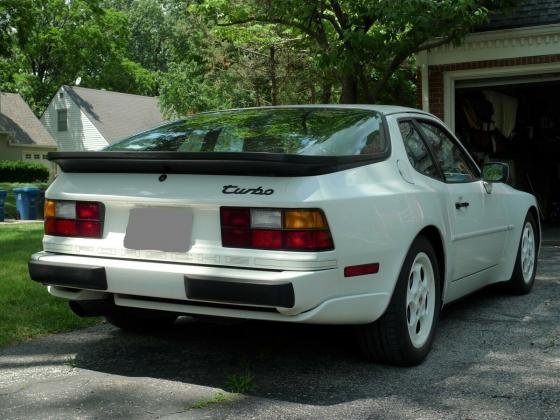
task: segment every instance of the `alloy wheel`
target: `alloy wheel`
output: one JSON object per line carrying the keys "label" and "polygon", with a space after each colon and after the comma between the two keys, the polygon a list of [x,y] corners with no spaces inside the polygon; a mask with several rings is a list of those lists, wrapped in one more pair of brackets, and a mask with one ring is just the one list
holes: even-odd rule
{"label": "alloy wheel", "polygon": [[421,348],[428,341],[434,320],[435,312],[435,296],[436,298],[434,271],[430,258],[424,252],[420,252],[415,258],[410,271],[407,288],[406,309],[406,317],[409,335],[412,345],[417,348]]}
{"label": "alloy wheel", "polygon": [[533,272],[535,265],[536,250],[535,243],[535,237],[533,227],[531,223],[527,222],[524,227],[522,236],[521,249],[521,265],[523,276],[524,281],[528,283],[532,280]]}

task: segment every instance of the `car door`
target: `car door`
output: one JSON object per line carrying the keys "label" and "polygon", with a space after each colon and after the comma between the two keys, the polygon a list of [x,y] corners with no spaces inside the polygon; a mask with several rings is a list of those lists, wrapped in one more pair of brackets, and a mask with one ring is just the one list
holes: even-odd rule
{"label": "car door", "polygon": [[444,181],[447,186],[447,205],[451,226],[452,248],[454,265],[453,274],[453,280],[457,280],[482,271],[499,264],[503,251],[507,228],[503,203],[499,196],[487,193],[480,177],[480,172],[472,160],[464,149],[441,124],[433,120],[425,119],[417,119],[417,124],[441,171]]}

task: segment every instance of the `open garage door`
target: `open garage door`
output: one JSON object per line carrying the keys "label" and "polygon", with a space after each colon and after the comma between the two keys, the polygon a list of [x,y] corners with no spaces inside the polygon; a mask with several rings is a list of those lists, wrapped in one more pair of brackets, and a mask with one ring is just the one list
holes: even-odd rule
{"label": "open garage door", "polygon": [[479,163],[487,161],[506,161],[512,169],[511,184],[517,188],[535,194],[539,203],[544,224],[549,227],[560,227],[560,105],[560,74],[545,74],[547,75],[509,78],[466,80],[457,81],[455,85],[455,132]]}

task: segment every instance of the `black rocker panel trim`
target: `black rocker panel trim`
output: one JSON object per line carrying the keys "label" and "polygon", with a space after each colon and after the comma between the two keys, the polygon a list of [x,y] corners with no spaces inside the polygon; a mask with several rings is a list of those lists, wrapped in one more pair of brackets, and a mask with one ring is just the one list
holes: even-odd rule
{"label": "black rocker panel trim", "polygon": [[45,284],[83,289],[102,290],[107,290],[107,284],[105,268],[94,266],[61,264],[36,260],[29,260],[28,265],[29,273],[32,280]]}

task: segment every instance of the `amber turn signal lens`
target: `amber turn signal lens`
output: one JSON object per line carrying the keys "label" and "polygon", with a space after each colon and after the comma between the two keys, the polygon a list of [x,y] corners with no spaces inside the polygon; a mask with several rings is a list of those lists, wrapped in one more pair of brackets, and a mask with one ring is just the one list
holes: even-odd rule
{"label": "amber turn signal lens", "polygon": [[55,201],[51,200],[46,200],[44,206],[44,217],[55,217],[56,208]]}
{"label": "amber turn signal lens", "polygon": [[287,229],[327,229],[327,225],[323,213],[319,210],[291,210],[285,211],[284,218],[284,227]]}

